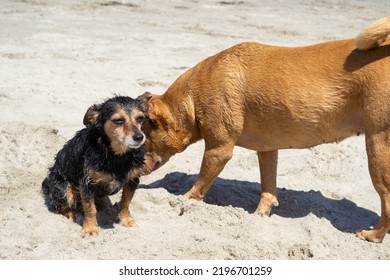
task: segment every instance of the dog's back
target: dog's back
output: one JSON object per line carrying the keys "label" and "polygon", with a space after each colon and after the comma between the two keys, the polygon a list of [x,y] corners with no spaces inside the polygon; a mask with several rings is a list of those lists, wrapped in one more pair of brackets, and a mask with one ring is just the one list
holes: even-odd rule
{"label": "dog's back", "polygon": [[[356,49],[354,39],[327,42],[303,47],[290,47],[270,46],[252,42],[241,43],[204,60],[177,79],[162,97],[164,101],[175,104],[182,99],[184,104],[189,102],[181,92],[191,92],[194,113],[189,111],[197,119],[192,122],[202,124],[202,133],[209,131],[213,134],[240,135],[237,145],[257,151],[294,148],[308,148],[319,144],[335,142],[365,132],[362,108],[364,100],[370,93],[371,87],[382,83],[384,87],[390,75],[390,46],[385,43],[378,48],[363,52]],[[182,115],[182,106],[173,105],[169,109],[172,115]],[[367,39],[364,44],[373,48],[381,39],[373,35],[371,41]],[[153,97],[152,102],[158,98]]]}

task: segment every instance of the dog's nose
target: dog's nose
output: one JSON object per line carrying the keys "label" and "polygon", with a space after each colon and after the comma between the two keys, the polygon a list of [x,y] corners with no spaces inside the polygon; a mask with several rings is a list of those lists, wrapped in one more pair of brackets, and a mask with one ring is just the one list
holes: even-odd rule
{"label": "dog's nose", "polygon": [[144,138],[144,136],[142,134],[138,133],[137,133],[133,136],[133,140],[137,142],[141,142]]}

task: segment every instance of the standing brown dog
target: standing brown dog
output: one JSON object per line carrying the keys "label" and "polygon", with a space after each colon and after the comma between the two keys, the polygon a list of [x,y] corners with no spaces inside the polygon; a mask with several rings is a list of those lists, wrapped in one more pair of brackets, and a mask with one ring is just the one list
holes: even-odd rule
{"label": "standing brown dog", "polygon": [[255,213],[269,216],[272,207],[278,205],[276,188],[277,154],[279,149],[296,148],[306,148],[325,143],[339,141],[350,136],[365,133],[370,175],[374,186],[381,199],[381,217],[379,223],[371,230],[360,230],[356,236],[369,241],[381,242],[390,228],[390,41],[385,41],[390,32],[390,16],[369,25],[356,39],[333,41],[305,47],[290,48],[264,45],[256,43],[241,43],[204,60],[178,78],[162,96],[145,93],[145,97],[152,97],[147,104],[147,113],[152,123],[147,142],[148,150],[161,157],[163,165],[173,155],[184,150],[189,145],[203,138],[205,142],[205,151],[199,175],[192,188],[184,196],[188,198],[202,199],[231,156],[235,145],[257,151],[261,174],[261,200]]}

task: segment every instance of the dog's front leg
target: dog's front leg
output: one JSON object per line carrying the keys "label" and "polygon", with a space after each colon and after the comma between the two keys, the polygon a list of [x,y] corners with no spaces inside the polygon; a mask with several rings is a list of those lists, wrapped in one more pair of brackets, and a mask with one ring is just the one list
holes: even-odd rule
{"label": "dog's front leg", "polygon": [[119,221],[120,224],[126,226],[133,226],[137,223],[135,221],[131,216],[131,215],[129,211],[129,205],[133,197],[138,184],[139,180],[138,178],[135,178],[136,180],[130,182],[124,186],[120,203],[120,207],[118,215]]}
{"label": "dog's front leg", "polygon": [[278,155],[278,151],[262,152],[258,152],[258,159],[260,168],[261,180],[261,199],[257,208],[255,212],[257,214],[269,216],[273,206],[278,206],[277,194],[276,189],[277,165]]}
{"label": "dog's front leg", "polygon": [[96,215],[97,212],[94,200],[94,196],[92,192],[90,190],[90,184],[88,183],[85,185],[80,187],[80,192],[82,204],[84,212],[84,220],[82,228],[82,234],[85,236],[97,236],[99,231],[97,226],[97,222]]}
{"label": "dog's front leg", "polygon": [[198,200],[202,200],[206,194],[214,180],[215,180],[222,170],[226,164],[231,158],[233,153],[234,144],[230,143],[222,145],[215,147],[208,147],[208,143],[206,141],[206,148],[204,154],[200,171],[196,181],[193,186],[183,197],[189,198],[193,198]]}

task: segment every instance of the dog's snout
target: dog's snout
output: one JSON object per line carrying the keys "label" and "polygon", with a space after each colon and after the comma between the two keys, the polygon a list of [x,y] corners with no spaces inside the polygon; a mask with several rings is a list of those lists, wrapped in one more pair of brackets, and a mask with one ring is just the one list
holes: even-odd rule
{"label": "dog's snout", "polygon": [[133,140],[137,142],[141,142],[144,138],[144,137],[141,133],[137,133],[133,136]]}

